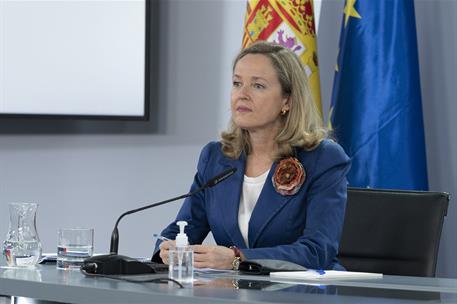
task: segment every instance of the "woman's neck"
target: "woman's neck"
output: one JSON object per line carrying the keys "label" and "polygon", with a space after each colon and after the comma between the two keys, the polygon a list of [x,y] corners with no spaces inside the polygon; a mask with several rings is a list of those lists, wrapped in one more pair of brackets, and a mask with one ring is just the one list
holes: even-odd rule
{"label": "woman's neck", "polygon": [[258,176],[269,170],[273,162],[274,157],[277,147],[274,138],[274,132],[269,133],[265,132],[250,132],[250,139],[251,151],[247,157],[246,170],[245,175],[253,177]]}
{"label": "woman's neck", "polygon": [[276,143],[274,139],[274,132],[260,132],[251,132],[249,133],[251,149],[250,154],[254,157],[261,157],[263,158],[268,157],[272,159],[275,152],[277,148]]}

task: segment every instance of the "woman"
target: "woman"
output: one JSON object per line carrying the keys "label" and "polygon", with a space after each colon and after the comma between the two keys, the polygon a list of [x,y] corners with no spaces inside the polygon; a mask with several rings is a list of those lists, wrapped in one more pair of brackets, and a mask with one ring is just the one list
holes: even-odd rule
{"label": "woman", "polygon": [[[240,52],[234,61],[231,97],[231,125],[228,131],[223,133],[221,142],[211,142],[203,148],[197,167],[198,171],[191,189],[194,190],[221,172],[232,167],[238,168],[236,173],[223,182],[187,199],[178,214],[176,221],[184,220],[188,222],[186,232],[194,251],[194,266],[198,268],[236,269],[240,261],[254,259],[272,259],[289,261],[313,269],[339,269],[336,259],[344,215],[347,187],[346,174],[350,166],[350,160],[339,145],[328,139],[317,110],[311,98],[305,75],[305,70],[298,57],[287,48],[265,42],[258,42]],[[158,254],[164,263],[168,263],[168,250],[175,241],[165,241],[160,246]],[[174,221],[162,232],[163,236],[174,239],[179,230]],[[211,230],[217,245],[193,245],[201,243]]]}

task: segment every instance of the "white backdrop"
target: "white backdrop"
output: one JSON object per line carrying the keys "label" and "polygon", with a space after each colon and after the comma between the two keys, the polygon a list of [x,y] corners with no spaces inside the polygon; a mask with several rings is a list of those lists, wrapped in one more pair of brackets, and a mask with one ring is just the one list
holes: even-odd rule
{"label": "white backdrop", "polygon": [[0,114],[100,115],[127,116],[144,116],[145,18],[145,0],[104,1],[74,1],[70,0],[48,1],[26,1],[0,0],[0,77]]}

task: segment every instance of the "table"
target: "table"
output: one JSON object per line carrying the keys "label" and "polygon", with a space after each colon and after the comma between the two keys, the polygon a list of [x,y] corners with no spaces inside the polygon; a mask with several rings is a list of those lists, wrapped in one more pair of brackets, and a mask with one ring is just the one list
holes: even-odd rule
{"label": "table", "polygon": [[252,276],[229,273],[210,274],[208,273],[196,274],[196,282],[193,287],[181,289],[174,284],[134,283],[105,278],[96,278],[86,277],[78,271],[57,270],[54,265],[39,265],[34,269],[0,268],[0,295],[34,298],[46,301],[80,303],[236,303],[389,303],[457,303],[457,279],[386,276],[382,279],[349,281],[328,281],[324,283],[277,280],[273,281],[267,276]]}

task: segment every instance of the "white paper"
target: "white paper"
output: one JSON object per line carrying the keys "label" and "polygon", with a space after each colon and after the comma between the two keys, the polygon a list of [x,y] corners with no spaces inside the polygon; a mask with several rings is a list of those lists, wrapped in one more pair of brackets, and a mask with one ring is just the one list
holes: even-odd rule
{"label": "white paper", "polygon": [[384,276],[380,273],[355,272],[343,271],[339,271],[329,270],[324,272],[320,272],[312,270],[308,270],[306,271],[280,272],[273,272],[269,274],[271,278],[293,279],[304,280],[340,280],[363,279],[378,279]]}

